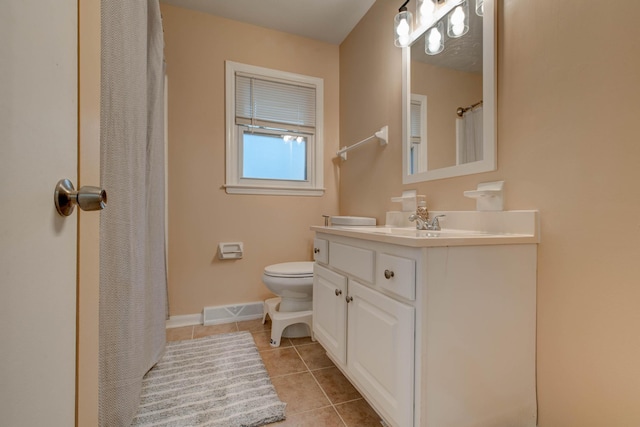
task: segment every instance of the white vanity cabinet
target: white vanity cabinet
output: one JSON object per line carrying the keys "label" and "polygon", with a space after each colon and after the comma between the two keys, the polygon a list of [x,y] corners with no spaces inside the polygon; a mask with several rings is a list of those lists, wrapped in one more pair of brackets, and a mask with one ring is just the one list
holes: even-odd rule
{"label": "white vanity cabinet", "polygon": [[414,351],[415,307],[399,298],[393,298],[394,292],[400,295],[409,294],[414,300],[416,259],[392,256],[362,246],[360,242],[344,242],[329,239],[328,252],[328,265],[324,266],[317,262],[314,268],[314,322],[313,326],[315,338],[321,343],[335,362],[383,416],[386,420],[397,426],[413,426],[414,398]]}
{"label": "white vanity cabinet", "polygon": [[495,426],[534,427],[536,423],[535,356],[536,244],[526,239],[505,239],[474,241],[414,240],[403,246],[402,239],[390,240],[379,235],[314,227],[317,242],[323,243],[323,257],[317,260],[314,268],[313,327],[314,336],[334,362],[388,424],[395,427],[422,427]]}

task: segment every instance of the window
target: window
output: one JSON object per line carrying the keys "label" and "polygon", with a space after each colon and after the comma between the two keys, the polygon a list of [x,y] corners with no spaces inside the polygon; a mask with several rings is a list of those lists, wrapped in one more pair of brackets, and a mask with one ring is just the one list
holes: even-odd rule
{"label": "window", "polygon": [[319,196],[323,194],[323,141],[322,137],[323,123],[323,79],[289,73],[226,61],[226,192],[232,194],[266,194]]}

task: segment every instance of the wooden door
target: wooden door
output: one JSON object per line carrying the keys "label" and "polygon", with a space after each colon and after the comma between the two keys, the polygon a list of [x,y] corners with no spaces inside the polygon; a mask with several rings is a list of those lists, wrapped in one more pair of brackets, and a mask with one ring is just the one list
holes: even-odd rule
{"label": "wooden door", "polygon": [[0,425],[14,426],[73,426],[75,422],[76,354],[76,293],[77,213],[62,218],[55,210],[53,194],[56,183],[64,177],[77,183],[77,0],[10,0],[0,3],[0,215],[0,340]]}

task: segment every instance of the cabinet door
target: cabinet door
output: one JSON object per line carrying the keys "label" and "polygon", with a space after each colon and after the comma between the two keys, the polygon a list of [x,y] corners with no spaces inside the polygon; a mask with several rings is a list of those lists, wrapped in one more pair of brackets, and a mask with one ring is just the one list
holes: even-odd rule
{"label": "cabinet door", "polygon": [[347,293],[347,278],[315,264],[314,269],[313,302],[313,328],[314,336],[333,357],[335,361],[344,365],[346,361],[346,323],[347,307],[345,298]]}
{"label": "cabinet door", "polygon": [[348,370],[351,375],[386,418],[395,425],[404,427],[413,425],[414,385],[414,308],[389,298],[370,288],[351,280],[349,282],[348,327]]}

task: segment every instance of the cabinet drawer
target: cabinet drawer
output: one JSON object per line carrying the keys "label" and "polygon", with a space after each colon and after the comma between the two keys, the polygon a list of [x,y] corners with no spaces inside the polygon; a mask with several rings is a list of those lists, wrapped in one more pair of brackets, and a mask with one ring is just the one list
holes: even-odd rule
{"label": "cabinet drawer", "polygon": [[329,260],[328,253],[328,241],[324,239],[314,238],[314,246],[313,255],[314,261],[319,262],[317,263],[327,264]]}
{"label": "cabinet drawer", "polygon": [[415,260],[382,253],[379,253],[377,258],[376,267],[376,283],[379,287],[409,300],[415,300],[415,293],[416,271]]}
{"label": "cabinet drawer", "polygon": [[375,256],[373,251],[333,242],[329,242],[329,264],[332,266],[367,282],[373,283],[374,265]]}

